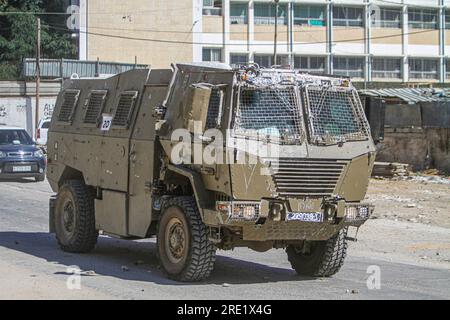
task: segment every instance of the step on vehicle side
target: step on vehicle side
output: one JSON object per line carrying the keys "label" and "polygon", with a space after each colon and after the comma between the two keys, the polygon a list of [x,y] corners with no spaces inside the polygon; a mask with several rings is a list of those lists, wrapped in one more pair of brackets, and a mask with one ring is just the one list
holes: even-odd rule
{"label": "step on vehicle side", "polygon": [[[348,78],[304,74],[297,70],[261,69],[256,65],[234,70],[224,64],[178,64],[167,70],[134,70],[104,79],[83,79],[66,81],[58,98],[49,131],[48,152],[48,179],[56,195],[50,201],[50,230],[55,233],[60,246],[65,251],[83,253],[93,249],[99,233],[130,240],[157,237],[157,250],[162,267],[170,278],[181,281],[197,281],[207,278],[214,268],[216,249],[229,250],[238,247],[247,247],[261,252],[276,248],[285,249],[293,269],[302,276],[327,277],[337,273],[345,260],[349,227],[360,227],[369,217],[373,209],[371,205],[363,203],[375,157],[375,149],[368,124],[357,92]],[[264,153],[260,150],[277,150]]]}

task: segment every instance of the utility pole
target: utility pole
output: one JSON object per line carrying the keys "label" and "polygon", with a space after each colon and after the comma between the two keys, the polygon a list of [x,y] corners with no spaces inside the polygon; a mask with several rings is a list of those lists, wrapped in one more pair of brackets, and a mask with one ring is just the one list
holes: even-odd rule
{"label": "utility pole", "polygon": [[277,65],[277,47],[278,29],[278,24],[279,6],[279,0],[275,0],[275,24],[274,43],[274,58],[273,64],[276,65]]}
{"label": "utility pole", "polygon": [[38,127],[39,123],[39,117],[40,97],[40,88],[41,72],[40,68],[41,50],[41,22],[39,17],[37,18],[36,31],[36,89],[35,110],[35,132]]}

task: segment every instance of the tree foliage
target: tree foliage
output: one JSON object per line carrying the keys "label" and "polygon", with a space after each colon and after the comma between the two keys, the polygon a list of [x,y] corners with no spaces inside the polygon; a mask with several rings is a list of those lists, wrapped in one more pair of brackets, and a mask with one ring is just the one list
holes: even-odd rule
{"label": "tree foliage", "polygon": [[0,79],[14,79],[20,76],[21,63],[24,58],[28,58],[35,57],[36,49],[36,19],[38,15],[41,19],[41,50],[43,58],[74,58],[76,55],[76,45],[67,29],[64,30],[68,16],[61,14],[50,15],[38,14],[46,12],[57,12],[61,13],[66,12],[66,1],[58,0],[0,0]]}

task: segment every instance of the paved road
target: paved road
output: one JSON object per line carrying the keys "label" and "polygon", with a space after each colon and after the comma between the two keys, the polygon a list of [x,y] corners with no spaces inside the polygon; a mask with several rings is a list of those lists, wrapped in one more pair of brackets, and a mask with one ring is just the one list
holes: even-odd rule
{"label": "paved road", "polygon": [[[21,182],[10,181],[0,183],[0,299],[10,298],[57,299],[217,299],[419,299],[450,299],[450,239],[450,229],[390,222],[383,220],[371,220],[360,232],[360,242],[350,244],[349,255],[341,272],[332,278],[322,279],[300,278],[292,271],[282,249],[260,254],[246,249],[237,249],[231,252],[219,252],[215,271],[208,281],[195,284],[178,283],[166,279],[158,266],[154,240],[128,242],[102,236],[95,251],[88,255],[67,254],[59,250],[53,236],[47,233],[48,220],[47,215],[48,199],[52,192],[47,183]],[[367,268],[372,265],[379,266],[381,271],[381,290],[369,290],[366,284]],[[74,265],[79,266],[83,272],[81,279],[81,290],[67,290],[67,281],[70,275],[67,268]],[[411,245],[423,245],[420,250],[426,250],[427,244],[429,258],[419,256],[420,252],[405,250]],[[431,256],[430,250],[440,254],[438,259]]]}

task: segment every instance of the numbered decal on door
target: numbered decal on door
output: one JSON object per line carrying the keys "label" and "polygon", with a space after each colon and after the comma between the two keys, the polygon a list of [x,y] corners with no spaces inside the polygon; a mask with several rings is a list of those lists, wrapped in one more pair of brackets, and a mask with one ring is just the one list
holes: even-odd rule
{"label": "numbered decal on door", "polygon": [[101,131],[109,131],[111,127],[113,119],[113,116],[109,114],[103,114],[102,116]]}

